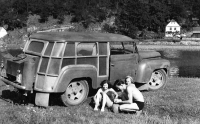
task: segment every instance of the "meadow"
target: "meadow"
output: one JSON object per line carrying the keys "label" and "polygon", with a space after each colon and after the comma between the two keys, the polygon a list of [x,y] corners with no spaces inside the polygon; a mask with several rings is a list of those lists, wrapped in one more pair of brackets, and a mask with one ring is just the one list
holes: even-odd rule
{"label": "meadow", "polygon": [[199,96],[200,92],[200,78],[170,78],[165,88],[155,91],[144,91],[142,92],[145,98],[145,107],[141,115],[137,116],[133,114],[127,113],[114,113],[106,109],[105,112],[95,111],[93,109],[91,98],[90,96],[84,104],[78,106],[66,107],[62,105],[57,95],[51,95],[50,106],[47,108],[42,108],[30,103],[27,105],[18,104],[17,99],[17,95],[13,88],[7,86],[3,84],[1,85],[0,106],[0,123],[13,124],[76,124],[200,124],[200,100]]}

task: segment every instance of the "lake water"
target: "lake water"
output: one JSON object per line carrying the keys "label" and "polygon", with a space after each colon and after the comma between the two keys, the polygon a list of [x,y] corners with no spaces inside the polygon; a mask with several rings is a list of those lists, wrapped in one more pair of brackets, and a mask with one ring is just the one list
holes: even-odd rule
{"label": "lake water", "polygon": [[[192,51],[178,50],[166,49],[162,51],[157,51],[161,53],[162,57],[163,58],[169,60],[171,64],[170,71],[170,77],[200,77],[200,51]],[[10,50],[6,51],[15,56],[23,51],[19,50]],[[2,58],[0,54],[0,62]],[[3,54],[2,52],[1,54]]]}
{"label": "lake water", "polygon": [[169,60],[171,64],[170,71],[170,76],[173,77],[200,77],[200,51],[190,51],[180,50],[176,50],[168,49],[170,50],[158,51],[159,52],[160,52],[162,56],[162,58]]}

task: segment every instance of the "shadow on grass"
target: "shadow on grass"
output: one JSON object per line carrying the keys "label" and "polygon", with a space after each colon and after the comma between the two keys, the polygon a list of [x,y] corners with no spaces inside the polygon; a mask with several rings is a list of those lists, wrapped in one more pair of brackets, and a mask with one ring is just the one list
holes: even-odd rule
{"label": "shadow on grass", "polygon": [[[35,92],[32,93],[28,92],[27,96],[23,95],[24,93],[23,91],[15,90],[15,89],[11,87],[7,87],[6,85],[2,85],[2,87],[0,87],[0,98],[3,102],[4,101],[8,103],[11,103],[15,105],[27,105],[36,106],[35,103]],[[65,107],[65,106],[62,101],[61,99],[61,95],[63,95],[60,93],[51,93],[49,99],[49,107],[54,107],[52,106],[59,107]],[[88,97],[84,103],[88,104],[89,106],[93,108],[94,107],[94,103],[92,99],[92,98],[96,92],[96,90],[91,90],[91,91],[88,95]]]}
{"label": "shadow on grass", "polygon": [[7,102],[19,105],[26,105],[30,104],[34,105],[34,101],[32,99],[34,96],[34,94],[28,94],[29,97],[24,96],[24,95],[17,91],[13,91],[8,89],[7,90],[3,90],[0,96],[0,100],[1,99]]}
{"label": "shadow on grass", "polygon": [[[65,106],[62,101],[61,98],[62,93],[51,93],[50,95],[49,102],[49,106],[64,106],[65,108]],[[93,99],[92,99],[95,94],[96,94],[97,90],[98,89],[94,89],[90,88],[89,92],[90,91],[88,94],[88,97],[84,103],[89,104],[90,107],[91,105],[92,109],[94,107],[94,103]]]}

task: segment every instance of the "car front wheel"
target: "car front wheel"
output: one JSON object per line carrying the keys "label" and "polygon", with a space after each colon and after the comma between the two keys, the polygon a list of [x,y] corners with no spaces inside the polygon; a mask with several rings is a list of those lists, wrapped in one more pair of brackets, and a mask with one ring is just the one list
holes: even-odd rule
{"label": "car front wheel", "polygon": [[167,75],[165,71],[163,70],[157,70],[153,72],[151,77],[148,83],[148,86],[150,90],[157,90],[165,86],[167,81]]}
{"label": "car front wheel", "polygon": [[88,84],[86,80],[82,80],[78,81],[74,81],[70,83],[69,84],[67,87],[65,92],[61,95],[61,99],[64,104],[64,105],[69,106],[73,106],[78,105],[84,102],[87,98],[89,90]]}

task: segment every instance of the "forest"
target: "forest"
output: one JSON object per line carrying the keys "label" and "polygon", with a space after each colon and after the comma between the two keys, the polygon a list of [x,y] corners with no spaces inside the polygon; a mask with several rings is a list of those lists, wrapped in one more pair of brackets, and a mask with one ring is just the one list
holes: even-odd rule
{"label": "forest", "polygon": [[137,31],[145,30],[160,33],[164,32],[166,24],[172,19],[176,20],[186,32],[192,28],[190,27],[198,26],[198,23],[193,23],[192,19],[200,17],[200,0],[0,0],[0,26],[7,25],[7,30],[11,30],[29,27],[30,25],[45,24],[51,21],[50,25],[55,25],[68,24],[66,23],[81,25],[85,29],[91,28],[92,26],[99,25],[105,32],[118,33],[126,35],[135,38],[137,35]]}

